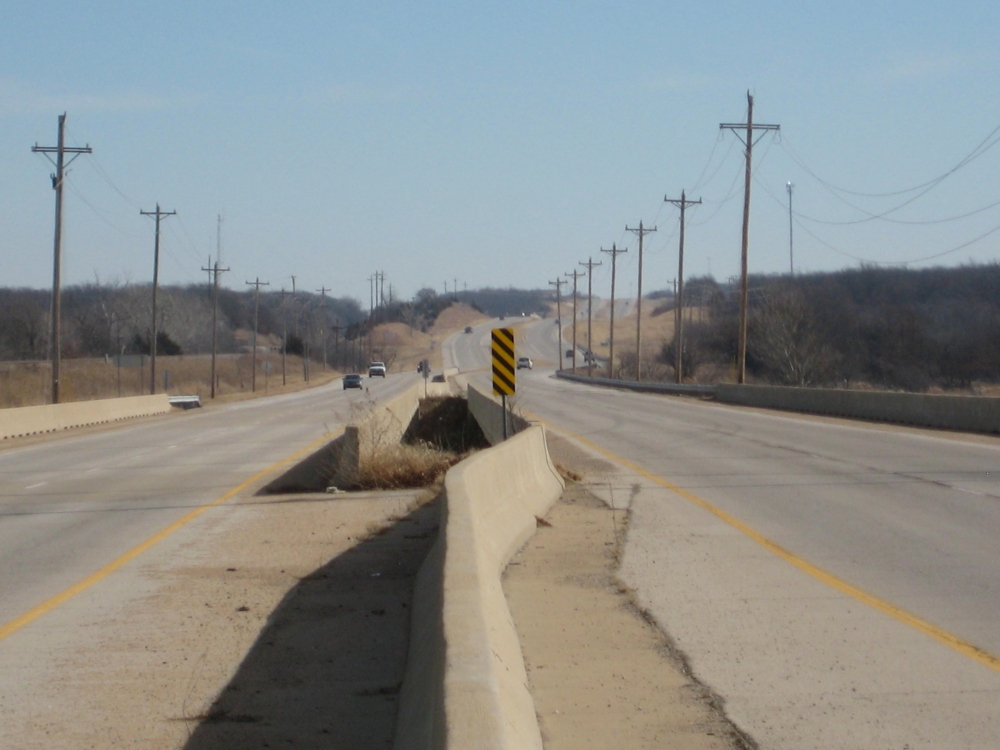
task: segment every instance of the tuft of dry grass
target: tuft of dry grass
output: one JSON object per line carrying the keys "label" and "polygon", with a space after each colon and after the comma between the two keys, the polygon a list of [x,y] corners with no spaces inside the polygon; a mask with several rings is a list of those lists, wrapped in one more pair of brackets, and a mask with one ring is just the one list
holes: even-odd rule
{"label": "tuft of dry grass", "polygon": [[358,484],[360,489],[397,489],[428,486],[439,480],[450,467],[458,463],[464,456],[449,451],[440,451],[425,445],[401,444],[383,445],[362,451]]}

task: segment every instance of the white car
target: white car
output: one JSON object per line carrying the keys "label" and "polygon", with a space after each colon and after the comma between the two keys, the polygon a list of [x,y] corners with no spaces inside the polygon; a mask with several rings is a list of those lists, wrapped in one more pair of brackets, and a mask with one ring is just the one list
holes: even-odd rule
{"label": "white car", "polygon": [[528,357],[520,357],[517,361],[517,369],[533,369],[533,364],[532,360]]}
{"label": "white car", "polygon": [[384,362],[379,362],[375,361],[370,363],[368,373],[369,378],[375,377],[377,376],[385,378],[386,376],[386,366]]}

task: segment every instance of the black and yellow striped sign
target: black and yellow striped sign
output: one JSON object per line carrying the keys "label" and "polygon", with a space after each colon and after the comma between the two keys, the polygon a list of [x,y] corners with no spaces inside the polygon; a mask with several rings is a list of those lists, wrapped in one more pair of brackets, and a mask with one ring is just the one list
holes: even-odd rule
{"label": "black and yellow striped sign", "polygon": [[516,386],[516,365],[513,327],[492,329],[492,357],[493,389],[494,395],[502,395],[511,396],[515,394]]}

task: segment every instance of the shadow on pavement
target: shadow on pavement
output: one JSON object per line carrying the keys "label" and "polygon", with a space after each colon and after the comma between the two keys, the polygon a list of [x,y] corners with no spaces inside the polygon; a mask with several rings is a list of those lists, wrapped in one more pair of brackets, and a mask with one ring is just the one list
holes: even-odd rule
{"label": "shadow on pavement", "polygon": [[194,718],[198,722],[185,746],[186,750],[233,750],[253,747],[274,748],[390,748],[393,740],[399,691],[406,668],[414,578],[436,537],[439,513],[437,500],[418,509],[361,542],[300,581],[280,603],[236,673],[205,715]]}

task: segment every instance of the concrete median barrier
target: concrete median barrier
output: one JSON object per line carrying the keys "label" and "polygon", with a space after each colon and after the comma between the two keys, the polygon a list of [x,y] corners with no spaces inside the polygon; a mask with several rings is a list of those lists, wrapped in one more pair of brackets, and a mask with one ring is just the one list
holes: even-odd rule
{"label": "concrete median barrier", "polygon": [[470,412],[476,420],[491,445],[496,445],[504,441],[504,420],[506,415],[508,437],[522,431],[528,427],[530,423],[524,418],[509,409],[505,416],[500,399],[490,394],[482,392],[469,383],[467,387],[467,399]]}
{"label": "concrete median barrier", "polygon": [[718,384],[715,399],[722,403],[787,410],[973,432],[1000,433],[1000,399],[987,397],[846,390],[753,385]]}
{"label": "concrete median barrier", "polygon": [[127,397],[109,399],[0,409],[0,436],[4,439],[57,431],[76,427],[106,423],[120,420],[168,413],[171,409],[167,394]]}
{"label": "concrete median barrier", "polygon": [[455,750],[475,747],[502,750],[541,750],[542,742],[517,635],[501,585],[501,574],[511,557],[536,530],[536,516],[543,516],[560,495],[564,486],[549,457],[542,427],[532,426],[496,447],[480,452],[451,469],[446,476],[441,526],[438,540],[422,566],[416,585],[408,666],[401,692],[395,743],[396,750]]}

